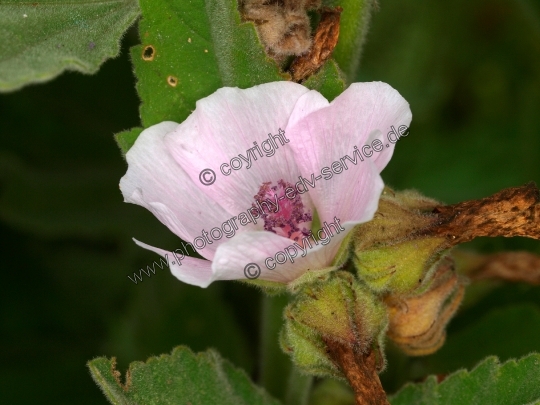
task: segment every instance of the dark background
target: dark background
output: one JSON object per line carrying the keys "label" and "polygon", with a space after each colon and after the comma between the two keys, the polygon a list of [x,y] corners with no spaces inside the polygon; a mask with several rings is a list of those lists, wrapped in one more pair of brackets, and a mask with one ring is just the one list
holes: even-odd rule
{"label": "dark background", "polygon": [[[127,168],[113,139],[113,134],[139,125],[138,103],[127,49],[138,42],[136,31],[132,28],[123,40],[122,56],[106,63],[95,77],[68,72],[50,83],[29,86],[18,92],[0,95],[0,274],[0,403],[103,404],[107,403],[87,372],[86,361],[100,355],[117,356],[122,372],[130,362],[170,351],[174,345],[185,344],[197,352],[213,346],[234,363],[255,375],[261,295],[254,289],[235,282],[217,282],[207,289],[183,285],[165,269],[136,286],[127,277],[158,258],[152,253],[135,246],[132,236],[156,246],[176,248],[177,239],[144,208],[123,203],[117,184]],[[494,0],[405,2],[386,0],[373,18],[358,81],[382,80],[391,84],[410,102],[413,115],[409,136],[398,143],[395,154],[382,177],[396,189],[415,188],[430,197],[449,203],[486,196],[501,189],[540,180],[540,10],[539,2]],[[426,374],[471,367],[488,354],[496,354],[503,360],[540,349],[540,289],[515,283],[481,291],[472,288],[458,317],[450,324],[448,344],[436,355],[418,359],[408,359],[389,349],[389,367],[382,377],[387,390],[395,390],[404,380],[420,378]],[[466,246],[487,252],[524,249],[540,254],[540,242],[528,239],[480,239]]]}

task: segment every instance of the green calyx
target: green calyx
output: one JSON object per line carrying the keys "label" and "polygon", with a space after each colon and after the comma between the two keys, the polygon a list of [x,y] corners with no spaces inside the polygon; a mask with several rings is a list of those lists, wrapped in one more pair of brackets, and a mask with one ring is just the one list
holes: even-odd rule
{"label": "green calyx", "polygon": [[353,257],[352,261],[359,277],[369,288],[378,293],[385,293],[407,295],[429,282],[436,264],[444,255],[447,244],[446,238],[442,237],[425,236],[422,231],[426,229],[435,222],[436,218],[430,211],[440,203],[424,197],[413,191],[395,192],[387,187],[381,196],[378,209],[372,221],[357,226],[353,231],[352,241]]}
{"label": "green calyx", "polygon": [[327,274],[315,282],[302,287],[292,302],[285,310],[285,324],[281,334],[281,345],[284,351],[291,355],[296,365],[310,374],[342,377],[339,370],[328,356],[325,341],[331,340],[340,342],[363,352],[367,352],[374,349],[382,353],[382,343],[388,322],[385,304],[380,300],[354,277],[350,272],[336,271]]}

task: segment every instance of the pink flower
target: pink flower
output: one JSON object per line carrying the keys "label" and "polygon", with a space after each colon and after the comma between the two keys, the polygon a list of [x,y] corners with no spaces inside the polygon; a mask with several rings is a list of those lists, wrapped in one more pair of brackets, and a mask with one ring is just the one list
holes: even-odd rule
{"label": "pink flower", "polygon": [[163,122],[144,130],[126,156],[129,167],[119,185],[126,201],[145,207],[180,238],[195,245],[199,254],[207,260],[188,257],[195,249],[185,243],[172,253],[136,241],[139,245],[168,258],[171,271],[180,281],[204,287],[216,280],[244,279],[259,274],[258,279],[288,284],[309,271],[332,268],[334,259],[344,238],[355,225],[371,220],[376,210],[383,185],[380,173],[391,158],[397,137],[387,135],[391,130],[394,135],[410,125],[411,115],[408,103],[389,85],[379,82],[353,84],[330,104],[321,94],[294,83],[284,81],[264,84],[247,89],[223,88],[197,102],[195,111],[181,124]]}

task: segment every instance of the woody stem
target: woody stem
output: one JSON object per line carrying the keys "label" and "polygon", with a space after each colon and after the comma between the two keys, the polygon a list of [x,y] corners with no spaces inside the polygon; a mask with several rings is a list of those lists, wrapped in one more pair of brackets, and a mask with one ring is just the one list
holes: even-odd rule
{"label": "woody stem", "polygon": [[355,396],[356,405],[389,405],[385,392],[381,384],[377,371],[377,361],[375,352],[372,350],[366,354],[359,352],[349,345],[345,344],[329,339],[324,339],[326,345],[330,356],[346,377],[354,392]]}

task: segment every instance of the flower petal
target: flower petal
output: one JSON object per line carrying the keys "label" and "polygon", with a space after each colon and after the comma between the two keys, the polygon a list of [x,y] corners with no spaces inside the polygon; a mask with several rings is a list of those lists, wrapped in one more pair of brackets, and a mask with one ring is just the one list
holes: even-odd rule
{"label": "flower petal", "polygon": [[[335,215],[343,222],[354,220],[364,222],[370,220],[376,210],[383,183],[379,174],[391,157],[395,145],[386,139],[386,134],[391,130],[391,126],[409,125],[412,117],[408,104],[398,92],[384,82],[354,83],[330,104],[317,92],[307,93],[300,98],[291,117],[287,132],[295,135],[295,142],[290,144],[295,153],[297,162],[303,174],[310,182],[319,177],[324,167],[326,172],[309,193],[316,207],[321,221],[330,221]],[[372,157],[358,156],[363,146],[375,139],[381,139],[382,151],[378,152],[374,151]],[[366,149],[367,155],[372,149]]]}
{"label": "flower petal", "polygon": [[[291,240],[269,232],[246,232],[238,235],[228,242],[221,244],[216,252],[212,265],[215,280],[224,280],[243,279],[247,278],[245,271],[246,266],[254,263],[260,268],[260,274],[257,279],[272,281],[286,284],[296,279],[308,271],[326,268],[330,266],[342,241],[357,223],[347,223],[342,225],[345,230],[338,233],[331,230],[333,234],[325,246],[319,240],[317,245],[310,237],[310,244],[306,243],[303,250]],[[278,253],[284,252],[288,249],[293,261],[289,258],[282,264],[275,263],[276,255],[280,255],[278,260],[282,261],[286,256]],[[267,264],[271,267],[275,264],[275,269],[268,268]],[[304,251],[306,254],[303,258]]]}
{"label": "flower petal", "polygon": [[205,288],[213,281],[211,263],[210,261],[188,257],[181,258],[181,260],[178,260],[178,256],[173,252],[168,251],[146,244],[135,239],[133,239],[137,245],[154,252],[166,259],[169,265],[172,274],[183,282]]}
{"label": "flower petal", "polygon": [[[167,144],[176,161],[204,193],[228,210],[231,216],[250,208],[255,196],[264,182],[296,179],[300,173],[289,145],[295,142],[286,132],[281,139],[276,138],[275,143],[278,149],[274,151],[268,135],[279,135],[279,129],[284,129],[299,98],[309,90],[299,84],[283,81],[259,85],[248,89],[228,88],[221,88],[213,94],[197,102],[196,109],[175,131],[166,137]],[[217,175],[216,182],[208,186],[201,184],[199,178],[200,172],[207,168],[212,169]],[[232,158],[236,166],[242,165],[241,169],[233,171],[230,167]],[[230,171],[229,175],[224,175],[220,168],[226,173]],[[254,142],[256,142],[260,152],[256,149]]]}
{"label": "flower petal", "polygon": [[[212,227],[220,227],[224,221],[230,220],[230,214],[199,190],[182,168],[176,163],[168,151],[163,140],[166,134],[175,129],[179,125],[172,122],[163,122],[147,129],[142,132],[135,143],[126,155],[128,170],[120,182],[120,188],[124,196],[125,201],[141,205],[149,210],[176,235],[190,243],[197,237],[201,237],[203,230],[209,231]],[[211,260],[220,241],[215,241],[198,252],[204,257]]]}

